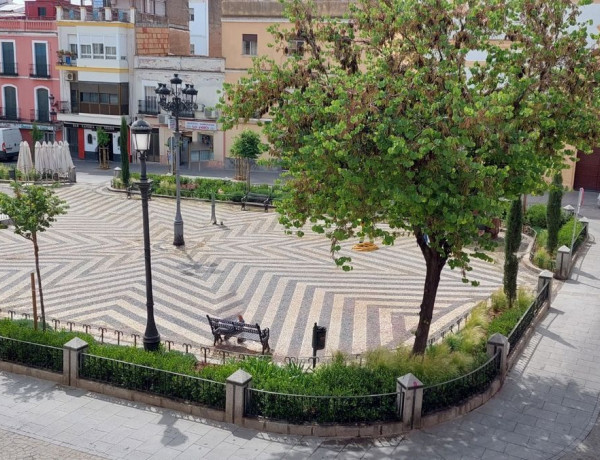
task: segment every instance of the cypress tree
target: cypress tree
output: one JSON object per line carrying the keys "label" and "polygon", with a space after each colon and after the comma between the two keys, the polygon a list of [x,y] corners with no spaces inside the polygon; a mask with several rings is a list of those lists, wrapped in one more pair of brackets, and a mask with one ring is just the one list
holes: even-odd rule
{"label": "cypress tree", "polygon": [[562,207],[562,199],[563,193],[562,182],[562,178],[561,174],[556,174],[553,179],[548,199],[546,220],[547,218],[547,224],[548,236],[546,248],[550,254],[554,254],[558,245],[558,235],[561,227]]}
{"label": "cypress tree", "polygon": [[120,137],[119,142],[121,154],[121,179],[126,188],[129,184],[130,176],[129,164],[128,141],[128,128],[126,120],[124,117],[122,117],[120,131]]}
{"label": "cypress tree", "polygon": [[522,207],[520,197],[511,203],[511,207],[509,211],[507,226],[505,237],[505,253],[504,276],[504,291],[508,300],[509,306],[511,308],[517,296],[517,286],[518,260],[516,254],[519,248],[521,242],[522,222]]}

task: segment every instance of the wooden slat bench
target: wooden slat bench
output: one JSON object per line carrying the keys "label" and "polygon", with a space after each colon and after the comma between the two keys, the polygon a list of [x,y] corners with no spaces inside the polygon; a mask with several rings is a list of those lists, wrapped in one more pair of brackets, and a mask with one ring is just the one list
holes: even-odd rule
{"label": "wooden slat bench", "polygon": [[246,205],[249,204],[259,205],[264,207],[265,212],[268,212],[268,208],[272,201],[271,195],[254,193],[252,192],[248,192],[243,196],[241,201],[242,205],[242,210],[246,210]]}
{"label": "wooden slat bench", "polygon": [[206,315],[214,337],[214,345],[233,336],[237,337],[239,341],[245,339],[255,341],[261,343],[262,347],[262,354],[271,350],[268,342],[270,333],[268,328],[261,329],[258,324],[249,324],[242,321],[214,318]]}

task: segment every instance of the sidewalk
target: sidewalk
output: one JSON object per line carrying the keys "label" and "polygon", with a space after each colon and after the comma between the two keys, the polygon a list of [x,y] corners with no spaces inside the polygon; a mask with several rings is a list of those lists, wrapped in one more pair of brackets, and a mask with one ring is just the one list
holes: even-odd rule
{"label": "sidewalk", "polygon": [[[76,169],[78,182],[93,183],[99,183],[108,182],[115,174],[114,168],[121,166],[119,162],[109,162],[109,169],[101,169],[98,163],[94,161],[73,159]],[[213,168],[189,169],[184,165],[180,170],[180,176],[215,178],[230,180],[235,176],[235,170],[231,169]],[[256,170],[251,170],[251,180],[252,184],[262,184],[273,185],[276,180],[281,178],[281,171],[277,170],[270,171]],[[147,172],[151,174],[167,174],[169,171],[169,166],[164,164],[154,163],[147,163]],[[130,171],[140,173],[140,162],[130,163]]]}

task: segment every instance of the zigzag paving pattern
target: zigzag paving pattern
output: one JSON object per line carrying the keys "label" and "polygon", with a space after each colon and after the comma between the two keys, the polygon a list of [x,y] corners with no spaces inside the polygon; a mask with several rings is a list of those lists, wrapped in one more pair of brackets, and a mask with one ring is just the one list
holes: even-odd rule
{"label": "zigzag paving pattern", "polygon": [[[377,346],[391,347],[411,339],[411,330],[416,327],[424,277],[424,263],[413,237],[399,239],[394,246],[363,253],[350,251],[354,241],[343,244],[343,252],[352,256],[354,270],[345,273],[332,262],[327,238],[309,233],[301,238],[285,234],[274,212],[241,211],[239,206],[217,204],[217,217],[224,225],[210,225],[210,203],[182,200],[182,213],[185,224],[186,249],[176,249],[172,244],[175,204],[173,200],[154,198],[149,203],[152,252],[152,272],[156,322],[162,338],[184,343],[212,345],[212,337],[205,314],[226,317],[242,314],[245,320],[271,329],[270,347],[277,356],[311,356],[311,333],[314,322],[327,327],[327,353],[337,350],[356,354]],[[71,205],[68,214],[59,217],[50,230],[40,235],[41,268],[47,318],[58,318],[63,326],[69,321],[91,325],[94,335],[100,326],[143,335],[146,317],[141,202],[109,191],[104,187],[78,184],[56,190]],[[439,329],[459,317],[477,301],[486,298],[501,285],[502,266],[475,261],[470,276],[481,283],[478,288],[463,283],[460,271],[444,269],[437,299],[433,330]],[[0,232],[0,307],[4,313],[10,309],[20,314],[31,311],[30,274],[34,268],[32,244],[8,229]],[[521,282],[533,285],[536,275],[521,273]]]}

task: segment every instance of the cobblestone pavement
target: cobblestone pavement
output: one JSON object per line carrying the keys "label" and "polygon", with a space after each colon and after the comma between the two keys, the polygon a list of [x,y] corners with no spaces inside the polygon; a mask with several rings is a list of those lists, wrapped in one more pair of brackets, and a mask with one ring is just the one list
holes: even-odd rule
{"label": "cobblestone pavement", "polygon": [[87,454],[82,452],[39,440],[32,437],[25,436],[5,430],[0,429],[0,459],[5,460],[35,460],[39,459],[48,460],[63,460],[67,459],[80,460],[99,460],[103,457]]}
{"label": "cobblestone pavement", "polygon": [[[223,225],[211,225],[209,202],[182,201],[186,246],[180,250],[173,246],[174,200],[154,198],[150,203],[153,291],[157,326],[163,338],[174,341],[176,349],[183,350],[183,343],[191,343],[196,352],[214,341],[205,315],[236,318],[240,313],[246,321],[270,328],[270,346],[277,356],[309,357],[311,353],[311,331],[315,322],[328,328],[326,355],[338,350],[354,355],[379,346],[393,346],[413,339],[412,331],[416,328],[425,272],[423,258],[412,237],[399,238],[393,246],[366,253],[355,252],[350,248],[356,241],[344,242],[343,253],[352,256],[354,269],[344,273],[331,259],[328,239],[309,232],[302,238],[285,234],[274,212],[241,211],[239,206],[219,204],[216,217]],[[122,339],[127,340],[145,330],[146,303],[140,199],[126,199],[125,194],[111,192],[99,184],[78,184],[58,189],[56,193],[69,202],[68,214],[59,217],[49,230],[39,235],[42,278],[47,318],[59,320],[61,327],[83,329],[87,324],[91,333],[98,336],[102,326],[104,337],[114,341],[116,329],[124,332]],[[484,299],[501,286],[502,265],[475,260],[469,277],[480,282],[478,288],[462,282],[462,271],[445,268],[437,295],[432,332],[460,318],[478,301]],[[34,267],[31,243],[6,229],[0,235],[0,280],[0,307],[5,315],[12,310],[18,317],[31,313],[30,274]],[[521,270],[521,283],[536,283],[536,275]]]}

